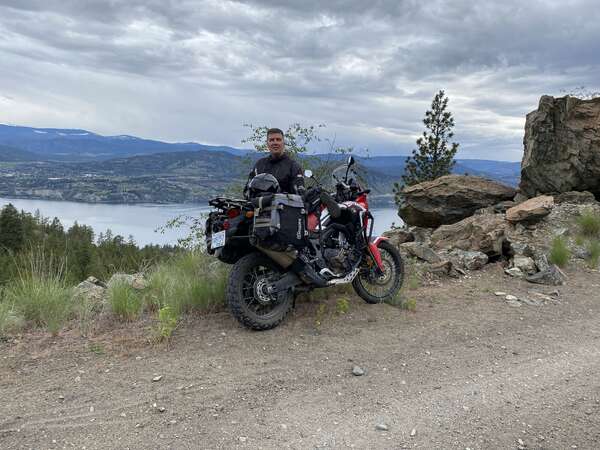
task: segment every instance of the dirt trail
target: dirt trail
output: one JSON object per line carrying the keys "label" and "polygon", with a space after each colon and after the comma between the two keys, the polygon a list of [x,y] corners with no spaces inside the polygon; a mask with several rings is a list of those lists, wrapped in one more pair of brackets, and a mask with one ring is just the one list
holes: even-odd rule
{"label": "dirt trail", "polygon": [[[569,285],[557,288],[561,295],[541,306],[511,306],[492,292],[500,290],[522,297],[538,291],[548,294],[555,289],[506,278],[497,264],[471,277],[408,291],[418,301],[415,314],[386,305],[367,305],[353,297],[348,315],[326,314],[319,329],[315,329],[318,302],[300,302],[294,314],[277,330],[259,333],[244,330],[226,313],[195,320],[178,330],[171,349],[143,344],[138,327],[111,331],[111,340],[95,338],[95,343],[67,334],[54,340],[32,336],[15,343],[0,343],[0,448],[133,448],[137,449],[238,448],[378,448],[466,449],[515,448],[540,449],[600,449],[600,273],[581,269],[568,271]],[[366,369],[364,377],[351,375],[354,364]],[[386,424],[389,431],[376,430],[377,424]],[[332,312],[335,301],[326,302]]]}

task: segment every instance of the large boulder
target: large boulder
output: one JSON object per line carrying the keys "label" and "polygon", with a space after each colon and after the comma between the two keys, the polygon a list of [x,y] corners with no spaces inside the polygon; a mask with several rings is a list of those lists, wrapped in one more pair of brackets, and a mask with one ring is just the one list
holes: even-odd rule
{"label": "large boulder", "polygon": [[399,214],[406,224],[422,227],[436,228],[441,225],[452,224],[472,215],[476,210],[497,204],[503,201],[512,200],[516,192],[513,188],[481,177],[460,175],[447,175],[432,181],[420,183],[413,186],[405,187],[400,196]]}
{"label": "large boulder", "polygon": [[482,215],[474,215],[454,224],[440,226],[432,235],[431,240],[431,244],[434,249],[458,249],[470,251],[482,252],[489,256],[498,256],[503,254],[503,247],[506,240],[505,231],[507,223],[502,214],[484,214]]}
{"label": "large boulder", "polygon": [[524,141],[524,154],[521,166],[521,174],[520,191],[529,197],[545,193],[561,193],[571,191],[589,191],[600,199],[600,98],[589,100],[583,100],[568,96],[557,98],[550,96],[542,96],[537,110],[528,114],[526,119]]}

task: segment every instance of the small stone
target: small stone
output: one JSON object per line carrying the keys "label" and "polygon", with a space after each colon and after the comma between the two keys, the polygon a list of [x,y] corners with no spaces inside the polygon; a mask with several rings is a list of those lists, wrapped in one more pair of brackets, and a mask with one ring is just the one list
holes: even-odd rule
{"label": "small stone", "polygon": [[90,406],[89,410],[90,412],[94,412],[95,411],[94,406]]}
{"label": "small stone", "polygon": [[65,397],[63,395],[59,395],[58,398],[59,400],[64,401]]}
{"label": "small stone", "polygon": [[525,445],[523,440],[519,438],[517,441],[518,445],[523,446]]}
{"label": "small stone", "polygon": [[518,301],[518,298],[516,296],[512,295],[511,296],[510,294],[505,296],[505,300],[510,301]]}
{"label": "small stone", "polygon": [[122,418],[126,417],[126,413],[122,413],[121,412],[120,417],[124,417]]}
{"label": "small stone", "polygon": [[352,374],[355,376],[363,376],[365,373],[364,369],[358,366],[354,366],[352,370]]}
{"label": "small stone", "polygon": [[379,423],[375,425],[376,430],[383,431],[388,431],[389,429],[389,427],[384,423]]}
{"label": "small stone", "polygon": [[154,382],[158,382],[161,381],[163,377],[161,376],[163,375],[159,375],[152,378],[153,383]]}
{"label": "small stone", "polygon": [[241,443],[245,443],[247,441],[247,437],[241,436],[238,438]]}
{"label": "small stone", "polygon": [[158,408],[158,411],[162,413],[166,411],[166,408],[161,406],[161,407]]}
{"label": "small stone", "polygon": [[417,432],[416,428],[413,428],[410,433],[411,438],[412,437],[416,436]]}
{"label": "small stone", "polygon": [[505,273],[513,277],[518,278],[522,278],[526,275],[518,268],[516,267],[512,267],[514,268],[505,269]]}
{"label": "small stone", "polygon": [[502,296],[502,297],[507,295],[507,293],[501,291],[497,291],[493,293],[495,294],[493,295],[498,296]]}

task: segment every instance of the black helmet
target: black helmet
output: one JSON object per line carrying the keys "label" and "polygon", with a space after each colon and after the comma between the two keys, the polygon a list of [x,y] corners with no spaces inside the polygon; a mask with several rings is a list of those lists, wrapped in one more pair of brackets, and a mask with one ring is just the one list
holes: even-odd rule
{"label": "black helmet", "polygon": [[255,176],[249,183],[247,187],[249,192],[249,197],[257,197],[265,194],[266,193],[275,193],[280,192],[280,188],[279,184],[277,180],[273,175],[266,173],[262,173]]}

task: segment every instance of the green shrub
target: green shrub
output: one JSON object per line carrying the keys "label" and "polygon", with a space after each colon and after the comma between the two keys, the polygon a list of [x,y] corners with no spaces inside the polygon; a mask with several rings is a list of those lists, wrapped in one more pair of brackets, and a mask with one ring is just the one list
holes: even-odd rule
{"label": "green shrub", "polygon": [[109,286],[108,291],[108,296],[109,302],[112,312],[122,320],[131,321],[137,318],[141,311],[142,304],[142,300],[140,296],[130,285],[123,281],[117,281]]}
{"label": "green shrub", "polygon": [[583,212],[581,216],[577,218],[577,223],[580,228],[580,232],[584,235],[590,237],[600,237],[600,215],[590,209]]}
{"label": "green shrub", "polygon": [[224,303],[227,278],[228,273],[226,267],[212,258],[199,252],[190,252],[178,256],[157,266],[150,276],[146,297],[146,304],[152,309],[156,310],[169,305],[177,316],[193,310],[204,312],[219,307]]}
{"label": "green shrub", "polygon": [[158,312],[158,327],[156,331],[157,340],[161,341],[167,339],[169,339],[176,328],[179,320],[179,316],[171,306],[165,306],[160,308]]}
{"label": "green shrub", "polygon": [[597,268],[600,260],[600,241],[596,240],[590,240],[587,245],[587,250],[589,254],[587,261],[590,268]]}
{"label": "green shrub", "polygon": [[566,244],[566,240],[561,236],[556,236],[553,240],[551,250],[548,258],[551,263],[555,264],[560,267],[564,267],[567,263],[570,257],[570,251]]}

